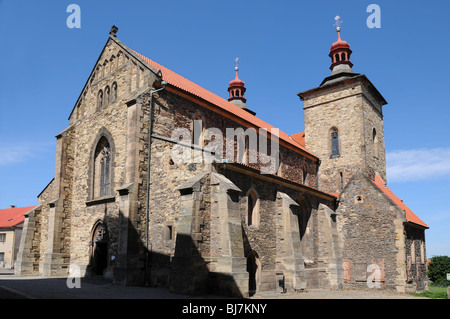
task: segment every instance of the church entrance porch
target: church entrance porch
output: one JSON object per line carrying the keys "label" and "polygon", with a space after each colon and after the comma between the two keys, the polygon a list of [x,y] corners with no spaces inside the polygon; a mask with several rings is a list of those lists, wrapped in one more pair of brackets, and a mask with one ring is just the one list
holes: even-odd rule
{"label": "church entrance porch", "polygon": [[107,233],[105,225],[101,222],[97,222],[93,229],[90,246],[90,261],[88,269],[91,275],[103,275],[107,268],[108,264],[108,250]]}

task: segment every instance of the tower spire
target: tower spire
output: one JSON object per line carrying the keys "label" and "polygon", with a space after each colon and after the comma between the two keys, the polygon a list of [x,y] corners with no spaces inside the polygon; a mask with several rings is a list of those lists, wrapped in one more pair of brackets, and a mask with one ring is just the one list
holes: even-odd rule
{"label": "tower spire", "polygon": [[330,68],[332,71],[332,75],[337,73],[344,72],[353,72],[351,68],[352,68],[353,64],[351,63],[350,58],[352,52],[349,44],[341,39],[341,26],[343,22],[340,20],[340,16],[335,16],[335,22],[336,29],[338,36],[338,40],[331,45],[329,56],[332,61]]}
{"label": "tower spire", "polygon": [[236,58],[234,63],[235,67],[234,67],[236,74],[235,79],[231,81],[230,81],[228,90],[229,94],[229,98],[228,101],[233,101],[238,100],[244,103],[245,104],[246,103],[245,94],[246,89],[245,87],[245,83],[241,80],[240,80],[238,76],[239,66],[239,58]]}
{"label": "tower spire", "polygon": [[236,73],[235,78],[235,79],[229,82],[228,93],[229,91],[229,96],[228,101],[238,106],[254,115],[255,115],[255,113],[247,108],[246,104],[245,91],[246,93],[245,83],[241,80],[240,80],[238,75],[239,67],[239,58],[236,58],[234,64],[234,68]]}

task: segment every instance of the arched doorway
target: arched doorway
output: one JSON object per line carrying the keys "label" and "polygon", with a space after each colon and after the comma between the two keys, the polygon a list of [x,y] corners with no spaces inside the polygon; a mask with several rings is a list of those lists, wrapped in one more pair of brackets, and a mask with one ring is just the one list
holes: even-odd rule
{"label": "arched doorway", "polygon": [[247,271],[249,274],[249,296],[251,296],[255,294],[260,280],[261,266],[258,255],[253,249],[248,256],[247,259]]}
{"label": "arched doorway", "polygon": [[103,222],[100,221],[95,224],[93,228],[91,244],[90,265],[91,275],[103,275],[108,263],[108,256],[107,233],[106,228]]}

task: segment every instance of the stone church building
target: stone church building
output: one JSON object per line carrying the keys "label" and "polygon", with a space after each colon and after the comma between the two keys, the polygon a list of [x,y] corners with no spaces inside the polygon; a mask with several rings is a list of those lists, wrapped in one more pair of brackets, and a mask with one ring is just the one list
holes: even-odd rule
{"label": "stone church building", "polygon": [[334,289],[375,287],[405,292],[425,289],[427,285],[426,270],[425,229],[429,227],[411,211],[387,186],[382,107],[388,103],[365,75],[352,72],[350,45],[339,38],[330,48],[331,74],[317,87],[297,94],[303,103],[305,132],[289,135],[260,119],[247,105],[244,82],[239,79],[237,66],[235,79],[228,84],[228,99],[220,97],[128,47],[117,38],[117,28],[113,27],[106,43],[69,116],[69,126],[57,135],[55,176],[38,196],[38,206],[27,213],[16,267],[17,275],[65,276],[74,267],[79,267],[82,276],[104,276],[119,284],[169,287],[171,291],[186,294],[216,294],[246,296],[265,291],[300,291],[317,288]]}

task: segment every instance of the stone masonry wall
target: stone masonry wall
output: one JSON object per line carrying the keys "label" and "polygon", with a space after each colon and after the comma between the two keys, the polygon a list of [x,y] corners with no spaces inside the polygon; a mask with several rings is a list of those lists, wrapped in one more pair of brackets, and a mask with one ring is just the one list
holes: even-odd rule
{"label": "stone masonry wall", "polygon": [[370,264],[376,264],[380,267],[381,275],[381,288],[396,290],[401,283],[400,279],[402,270],[404,247],[402,242],[404,214],[383,195],[362,173],[358,172],[346,186],[341,198],[337,212],[338,227],[343,250],[343,258],[345,273],[344,286],[348,288],[367,288],[367,277],[372,274],[366,270]]}

